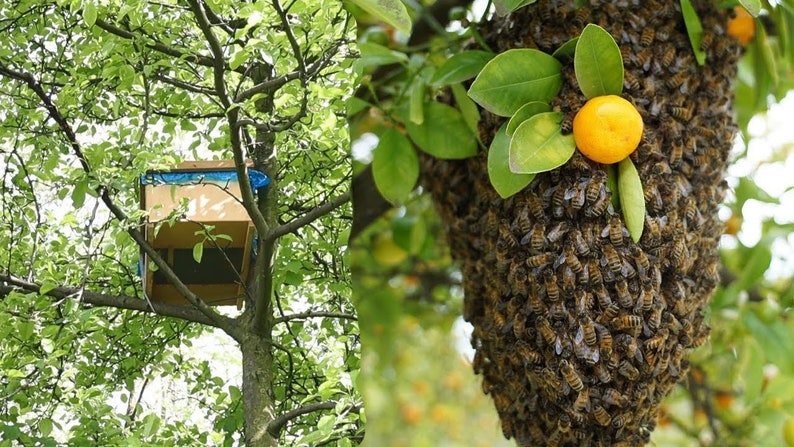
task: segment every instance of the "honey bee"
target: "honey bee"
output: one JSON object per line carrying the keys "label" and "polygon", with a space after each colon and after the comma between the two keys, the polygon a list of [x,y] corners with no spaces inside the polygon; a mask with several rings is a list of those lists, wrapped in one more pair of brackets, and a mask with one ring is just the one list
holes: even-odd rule
{"label": "honey bee", "polygon": [[548,345],[553,346],[558,343],[558,337],[551,325],[549,321],[543,316],[538,316],[536,319],[536,327],[538,331],[544,340]]}
{"label": "honey bee", "polygon": [[[598,288],[598,287],[603,285],[603,275],[602,275],[599,267],[595,261],[589,261],[588,264],[588,270],[590,278],[590,283],[594,288]],[[598,302],[601,302],[600,298]],[[608,293],[606,296],[608,297]]]}
{"label": "honey bee", "polygon": [[626,315],[613,319],[611,323],[613,328],[618,331],[631,331],[635,330],[640,329],[642,324],[642,320],[639,316],[633,315]]}
{"label": "honey bee", "polygon": [[577,316],[582,316],[588,314],[593,307],[592,298],[586,291],[581,289],[577,289],[574,293],[574,295],[576,306],[576,310]]}
{"label": "honey bee", "polygon": [[498,229],[498,220],[496,212],[493,209],[489,208],[484,215],[482,221],[482,225],[484,234],[490,237],[496,236]]}
{"label": "honey bee", "polygon": [[676,89],[680,87],[686,82],[687,76],[690,76],[688,72],[680,72],[671,76],[666,79],[665,84],[668,88],[672,89]]}
{"label": "honey bee", "polygon": [[522,358],[524,365],[531,364],[540,364],[543,358],[539,353],[533,350],[524,342],[520,342],[516,347],[517,354]]}
{"label": "honey bee", "polygon": [[685,269],[686,262],[685,261],[689,255],[685,241],[680,239],[676,240],[670,250],[668,261],[668,266],[672,267],[676,271],[683,273]]}
{"label": "honey bee", "polygon": [[629,56],[629,61],[633,63],[636,66],[641,68],[646,72],[650,70],[651,66],[652,58],[653,54],[649,47],[641,50],[632,52]]}
{"label": "honey bee", "polygon": [[608,404],[620,407],[624,407],[628,402],[628,398],[613,388],[608,388],[604,390],[601,397],[602,401]]}
{"label": "honey bee", "polygon": [[[611,425],[612,427],[613,428],[617,430],[622,429],[625,425],[625,418],[623,414],[620,414],[612,419]],[[628,444],[626,445],[630,445],[632,444]]]}
{"label": "honey bee", "polygon": [[680,368],[684,353],[684,349],[682,345],[677,343],[673,349],[670,362],[670,369],[671,373],[674,377],[678,377],[681,373]]}
{"label": "honey bee", "polygon": [[607,358],[611,357],[613,349],[613,339],[611,334],[605,326],[601,325],[597,325],[595,328],[598,334],[598,337],[600,342],[599,347],[602,354]]}
{"label": "honey bee", "polygon": [[594,372],[597,378],[603,383],[607,383],[611,382],[612,378],[611,374],[603,363],[599,363],[594,366]]}
{"label": "honey bee", "polygon": [[583,390],[584,385],[580,377],[571,364],[566,360],[564,359],[560,361],[560,370],[564,378],[572,390],[579,392]]}
{"label": "honey bee", "polygon": [[618,352],[623,353],[628,358],[632,358],[639,362],[643,362],[643,357],[642,352],[639,348],[635,338],[625,333],[623,333],[616,336],[615,342],[617,343],[617,348]]}
{"label": "honey bee", "polygon": [[637,368],[632,365],[629,361],[624,359],[620,363],[618,369],[618,373],[623,376],[627,379],[631,381],[636,381],[639,376],[639,372]]}
{"label": "honey bee", "polygon": [[574,353],[576,357],[583,361],[588,365],[592,366],[596,364],[600,359],[600,351],[595,347],[591,347],[584,343],[582,343],[582,338],[575,337],[574,341],[575,345]]}
{"label": "honey bee", "polygon": [[552,196],[552,213],[554,217],[559,218],[563,217],[564,211],[564,200],[566,192],[564,187],[562,185],[558,185]]}
{"label": "honey bee", "polygon": [[598,200],[585,210],[585,216],[593,218],[598,217],[604,214],[610,207],[610,205],[612,194],[608,189]]}
{"label": "honey bee", "polygon": [[526,261],[526,265],[531,268],[537,268],[542,267],[548,264],[551,260],[552,255],[548,253],[541,254],[535,255],[528,257]]}
{"label": "honey bee", "polygon": [[582,264],[574,252],[573,246],[566,251],[565,260],[569,268],[576,274],[580,274],[583,270],[583,266]]}
{"label": "honey bee", "polygon": [[557,321],[561,321],[567,319],[567,312],[562,302],[558,302],[550,306],[548,315],[552,320]]}
{"label": "honey bee", "polygon": [[585,314],[580,317],[580,328],[582,332],[585,343],[592,346],[597,342],[596,334],[593,322],[589,316]]}
{"label": "honey bee", "polygon": [[594,421],[602,426],[608,426],[611,421],[611,417],[604,408],[600,405],[594,405],[592,413]]}
{"label": "honey bee", "polygon": [[545,225],[542,223],[536,223],[528,233],[522,238],[521,243],[523,245],[529,244],[529,248],[534,251],[540,251],[544,248],[545,244]]}
{"label": "honey bee", "polygon": [[562,270],[562,288],[566,295],[569,295],[573,293],[576,287],[576,276],[572,269],[566,265]]}
{"label": "honey bee", "polygon": [[646,97],[655,97],[656,86],[655,82],[654,77],[649,76],[643,78],[642,82],[642,86],[644,93]]}
{"label": "honey bee", "polygon": [[536,194],[533,193],[526,196],[526,205],[529,212],[536,220],[541,221],[545,220],[545,213],[544,209],[540,200]]}
{"label": "honey bee", "polygon": [[676,118],[682,121],[687,122],[691,120],[694,111],[692,106],[688,107],[676,106],[671,106],[669,109],[671,115]]}
{"label": "honey bee", "polygon": [[676,54],[676,50],[675,46],[671,45],[667,45],[660,57],[660,61],[663,66],[668,67],[672,65],[675,59]]}
{"label": "honey bee", "polygon": [[564,236],[568,231],[568,225],[564,222],[559,222],[550,230],[546,236],[549,243],[554,244]]}
{"label": "honey bee", "polygon": [[654,27],[649,26],[649,27],[644,28],[641,34],[640,39],[640,44],[643,46],[650,46],[653,42],[654,37],[655,35],[655,31]]}
{"label": "honey bee", "polygon": [[519,243],[515,236],[509,229],[507,225],[501,224],[498,228],[500,240],[506,248],[510,249],[518,247]]}
{"label": "honey bee", "polygon": [[680,164],[682,160],[684,145],[682,138],[677,138],[673,141],[670,154],[669,165],[672,167],[677,168]]}
{"label": "honey bee", "polygon": [[573,407],[575,411],[580,412],[584,411],[589,408],[589,388],[584,388],[580,390],[574,402]]}
{"label": "honey bee", "polygon": [[629,70],[624,73],[624,80],[623,84],[625,89],[631,91],[636,91],[640,89],[640,84],[636,77],[633,76]]}
{"label": "honey bee", "polygon": [[560,296],[560,292],[559,287],[557,283],[557,279],[555,274],[547,270],[548,273],[544,277],[546,292],[546,296],[549,301],[554,302],[558,301]]}
{"label": "honey bee", "polygon": [[670,331],[666,328],[659,331],[654,337],[647,340],[645,340],[645,348],[647,352],[649,350],[654,351],[660,349],[664,346],[664,342],[667,341],[667,337],[670,335]]}
{"label": "honey bee", "polygon": [[620,307],[617,303],[613,302],[603,310],[603,313],[596,318],[596,322],[603,325],[609,324],[615,321],[620,311]]}
{"label": "honey bee", "polygon": [[596,202],[601,195],[603,185],[605,180],[605,176],[604,171],[596,170],[594,173],[594,177],[590,180],[585,190],[585,198],[588,203],[592,204]]}
{"label": "honey bee", "polygon": [[546,397],[553,401],[559,400],[562,396],[562,383],[554,372],[547,367],[540,370],[539,378],[540,386]]}
{"label": "honey bee", "polygon": [[546,446],[549,447],[558,447],[563,434],[557,429],[549,435],[546,439]]}
{"label": "honey bee", "polygon": [[713,33],[705,32],[707,33],[703,33],[700,45],[701,50],[706,51],[707,51],[711,48],[714,41],[714,35]]}
{"label": "honey bee", "polygon": [[608,265],[611,271],[616,275],[621,273],[622,269],[622,263],[620,257],[615,249],[612,245],[606,244],[608,245],[604,245],[602,249],[604,257],[602,259],[602,265]]}
{"label": "honey bee", "polygon": [[643,190],[644,199],[650,211],[656,212],[660,212],[664,208],[664,204],[660,193],[655,184],[645,185],[645,188]]}
{"label": "honey bee", "polygon": [[539,297],[535,291],[531,291],[528,297],[530,306],[530,310],[537,315],[541,315],[545,313],[547,309],[545,305]]}
{"label": "honey bee", "polygon": [[654,377],[656,377],[663,373],[668,372],[668,367],[670,363],[670,353],[668,352],[663,354],[658,363],[652,375]]}
{"label": "honey bee", "polygon": [[[660,223],[659,218],[646,218],[644,231],[642,237],[643,241],[650,247],[656,247],[660,245],[662,241],[662,235]],[[660,210],[662,205],[660,201]],[[646,201],[647,203],[647,196]]]}
{"label": "honey bee", "polygon": [[[654,296],[652,283],[649,281],[645,281],[647,282],[643,282],[642,288],[634,310],[637,314],[651,310],[653,303],[653,298]],[[661,317],[661,311],[658,316]]]}
{"label": "honey bee", "polygon": [[525,234],[529,233],[532,229],[532,224],[528,214],[526,213],[520,213],[516,218],[515,222],[515,226],[516,226],[520,233]]}
{"label": "honey bee", "polygon": [[631,308],[634,303],[631,295],[628,288],[628,284],[625,279],[621,279],[615,283],[615,288],[617,293],[618,299],[617,300],[621,307],[627,308]]}
{"label": "honey bee", "polygon": [[590,8],[585,6],[580,6],[582,7],[577,8],[574,16],[572,20],[572,23],[578,26],[584,26],[589,21],[589,17],[591,12]]}
{"label": "honey bee", "polygon": [[561,433],[569,433],[571,426],[571,417],[567,414],[562,414],[559,416],[557,430]]}

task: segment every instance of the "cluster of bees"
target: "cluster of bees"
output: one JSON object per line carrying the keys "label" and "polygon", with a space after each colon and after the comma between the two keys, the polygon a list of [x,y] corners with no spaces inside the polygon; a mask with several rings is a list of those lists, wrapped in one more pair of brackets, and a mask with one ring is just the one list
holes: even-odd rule
{"label": "cluster of bees", "polygon": [[[453,256],[461,265],[465,286],[464,318],[473,324],[474,371],[483,376],[483,392],[492,396],[506,437],[515,439],[520,446],[634,446],[648,443],[661,401],[688,370],[687,351],[706,342],[709,330],[701,313],[718,282],[718,241],[723,228],[715,213],[726,192],[725,171],[736,128],[731,118],[732,90],[739,50],[735,42],[725,35],[725,15],[715,9],[711,1],[695,2],[705,33],[703,48],[709,57],[705,66],[697,66],[677,0],[598,2],[575,10],[570,2],[544,0],[486,24],[480,32],[497,53],[515,47],[536,48],[549,53],[580,32],[587,23],[597,23],[611,33],[623,52],[625,69],[624,96],[640,110],[645,126],[643,141],[632,156],[643,183],[647,210],[643,235],[637,244],[630,238],[619,210],[614,209],[605,166],[588,161],[578,153],[563,167],[537,176],[527,188],[511,198],[501,199],[488,183],[485,153],[463,161],[423,159],[423,182],[432,194],[445,224]],[[579,91],[571,62],[564,65],[564,86],[552,107],[567,114],[562,131],[569,131],[569,120],[586,100]],[[480,135],[487,145],[503,120],[484,111]]]}

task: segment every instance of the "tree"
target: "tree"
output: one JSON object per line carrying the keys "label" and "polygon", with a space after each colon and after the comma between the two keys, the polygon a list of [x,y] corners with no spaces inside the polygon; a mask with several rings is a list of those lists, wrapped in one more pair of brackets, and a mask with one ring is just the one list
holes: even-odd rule
{"label": "tree", "polygon": [[[362,94],[373,110],[355,122],[357,133],[372,132],[380,136],[372,155],[371,169],[354,181],[354,202],[377,204],[373,189],[411,215],[411,204],[418,199],[411,180],[421,175],[420,184],[432,196],[445,227],[453,258],[460,264],[465,294],[463,316],[474,324],[474,371],[483,375],[484,390],[492,396],[506,435],[525,445],[644,444],[657,423],[657,411],[675,383],[687,377],[695,411],[706,411],[709,436],[737,443],[759,434],[736,427],[736,413],[714,409],[714,396],[728,381],[713,389],[708,380],[743,335],[751,334],[756,341],[741,342],[742,371],[759,377],[763,363],[777,360],[757,357],[757,343],[768,346],[792,333],[788,323],[767,316],[766,323],[758,323],[755,306],[741,306],[739,290],[750,289],[768,267],[769,245],[723,252],[731,261],[718,291],[718,244],[722,224],[717,214],[727,188],[725,173],[733,141],[735,111],[743,132],[751,115],[766,109],[770,93],[780,99],[789,86],[791,54],[788,5],[764,5],[755,38],[743,50],[726,31],[735,13],[712,2],[495,2],[504,9],[521,8],[465,27],[472,15],[457,15],[464,31],[443,33],[428,45],[403,47],[392,40],[387,51],[374,42],[362,46],[362,53],[391,54],[390,65],[373,70],[370,88]],[[499,65],[496,60],[511,48],[534,48],[559,57],[561,88],[544,100],[564,118],[555,116],[559,136],[567,134],[566,126],[590,95],[582,84],[593,72],[583,75],[570,59],[574,44],[564,45],[581,34],[587,24],[601,25],[619,46],[626,75],[619,78],[620,92],[639,110],[645,123],[643,142],[630,159],[642,181],[643,236],[631,229],[632,202],[610,202],[618,188],[606,182],[607,167],[586,160],[577,152],[563,165],[537,174],[516,174],[504,158],[522,143],[519,131],[507,138],[500,128],[516,110],[500,111],[499,107],[525,93],[514,87],[542,81],[510,69],[521,60]],[[690,374],[688,351],[706,341],[709,329],[702,310],[717,290],[713,313],[735,308],[745,315],[725,338],[726,322],[710,320],[718,331],[714,341],[726,354],[696,355]],[[477,97],[471,78],[484,79],[490,64],[492,98]],[[730,278],[749,251],[759,256],[737,282]],[[759,409],[762,384],[754,379],[748,405]],[[740,54],[755,65],[743,65],[733,109],[734,86]],[[460,134],[480,139],[480,148],[473,157]],[[758,190],[745,181],[742,202]],[[741,2],[755,13],[763,6],[757,2]],[[541,128],[518,124],[534,135]],[[557,136],[541,142],[559,147]],[[417,228],[428,223],[420,213]],[[520,68],[530,73],[532,62]]]}
{"label": "tree", "polygon": [[[0,429],[3,445],[68,445],[212,444],[258,446],[299,443],[350,445],[361,438],[360,401],[351,381],[358,368],[356,322],[348,297],[350,288],[346,253],[350,171],[343,99],[352,92],[351,21],[341,4],[290,2],[246,3],[194,0],[179,2],[19,1],[0,5],[0,25],[4,43],[0,52],[2,191],[0,243],[0,313],[3,318]],[[241,185],[242,202],[258,234],[252,283],[246,285],[241,312],[219,311],[189,290],[141,231],[137,192],[140,177],[149,169],[166,169],[185,159],[232,159]],[[220,329],[238,344],[242,359],[242,386],[225,384],[206,364],[185,364],[180,349],[209,327]],[[188,383],[190,396],[212,424],[165,419],[135,401],[151,379],[161,375],[179,377]],[[187,299],[185,305],[162,304],[144,298],[136,268],[142,250],[158,270]],[[273,179],[267,189],[251,190],[245,159]],[[127,412],[117,412],[108,401],[128,402]]]}

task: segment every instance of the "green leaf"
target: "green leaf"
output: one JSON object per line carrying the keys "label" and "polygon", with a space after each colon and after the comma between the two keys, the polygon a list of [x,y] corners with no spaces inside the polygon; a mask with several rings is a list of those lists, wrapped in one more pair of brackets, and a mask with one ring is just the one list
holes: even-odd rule
{"label": "green leaf", "polygon": [[495,114],[506,117],[512,115],[523,105],[531,101],[550,102],[558,93],[562,84],[561,65],[559,61],[550,55],[534,49],[512,49],[498,55],[488,62],[472,84],[469,90],[469,96],[481,106]]}
{"label": "green leaf", "polygon": [[704,65],[706,58],[706,53],[701,47],[703,32],[701,23],[696,11],[689,0],[680,0],[681,7],[684,20],[691,45],[697,61],[699,65]]}
{"label": "green leaf", "polygon": [[618,188],[620,192],[620,202],[625,223],[635,243],[639,241],[644,227],[645,213],[645,202],[642,184],[636,168],[630,158],[628,157],[618,163]]}
{"label": "green leaf", "polygon": [[576,44],[574,58],[575,75],[581,90],[588,99],[598,96],[614,94],[618,95],[622,92],[623,82],[623,61],[618,45],[609,33],[597,25],[589,23],[582,32]]}
{"label": "green leaf", "polygon": [[780,321],[776,321],[768,325],[763,323],[753,312],[742,312],[743,320],[748,330],[757,343],[760,345],[768,360],[774,359],[775,363],[783,373],[788,374],[794,373],[794,346],[790,342],[794,337],[792,330]]}
{"label": "green leaf", "polygon": [[507,124],[503,124],[495,134],[488,151],[487,168],[490,181],[493,187],[502,198],[507,198],[517,193],[527,186],[535,176],[535,174],[515,174],[510,170],[509,161],[510,137],[506,134]]}
{"label": "green leaf", "polygon": [[193,258],[196,262],[197,263],[201,263],[201,262],[203,255],[204,246],[203,241],[195,244],[192,251]]}
{"label": "green leaf", "polygon": [[393,203],[400,203],[405,201],[414,188],[419,176],[419,161],[415,150],[409,139],[393,127],[385,131],[373,153],[372,170],[376,186],[384,198]]}
{"label": "green leaf", "polygon": [[411,86],[410,90],[409,107],[409,120],[414,123],[421,125],[424,120],[423,108],[425,95],[425,83],[421,80],[417,79]]}
{"label": "green leaf", "polygon": [[38,428],[42,436],[47,437],[52,433],[53,429],[53,421],[48,418],[42,418],[38,423]]}
{"label": "green leaf", "polygon": [[572,134],[562,135],[560,125],[564,115],[562,112],[546,112],[535,115],[518,126],[510,142],[509,149],[509,165],[511,172],[519,174],[532,174],[547,171],[560,166],[567,162],[575,151],[575,143]]}
{"label": "green leaf", "polygon": [[471,132],[479,139],[479,121],[481,117],[480,112],[477,106],[466,93],[466,91],[462,84],[452,84],[451,89],[454,99],[463,118]]}
{"label": "green leaf", "polygon": [[503,16],[516,10],[524,6],[532,4],[538,0],[495,0],[494,4],[496,8],[496,12],[501,16]]}
{"label": "green leaf", "polygon": [[408,57],[403,53],[392,50],[384,46],[370,42],[360,42],[358,46],[361,56],[358,62],[365,67],[372,66],[393,64],[394,63],[404,64],[408,62]]}
{"label": "green leaf", "polygon": [[576,37],[569,40],[558,48],[558,49],[551,55],[562,61],[574,57],[577,43],[578,43],[579,37]]}
{"label": "green leaf", "polygon": [[435,72],[430,81],[431,85],[438,87],[462,82],[476,76],[482,69],[494,56],[492,52],[477,50],[470,50],[457,53],[444,62]]}
{"label": "green leaf", "polygon": [[427,102],[424,106],[424,115],[425,119],[422,125],[418,125],[409,121],[405,124],[412,140],[425,152],[436,157],[446,159],[461,159],[470,157],[477,153],[477,143],[475,137],[468,127],[459,111],[448,105],[436,102]]}
{"label": "green leaf", "polygon": [[46,280],[41,283],[41,284],[39,288],[39,294],[41,295],[45,295],[57,287],[59,285],[51,281]]}
{"label": "green leaf", "polygon": [[409,35],[411,30],[412,22],[404,4],[399,0],[350,0],[351,2],[360,7],[367,12],[405,34]]}
{"label": "green leaf", "polygon": [[758,17],[761,11],[761,4],[760,0],[739,0],[739,3],[754,17]]}
{"label": "green leaf", "polygon": [[82,14],[85,25],[90,28],[96,23],[97,15],[96,6],[92,1],[88,1],[83,3],[83,7]]}
{"label": "green leaf", "polygon": [[419,253],[424,245],[428,235],[427,228],[425,221],[422,217],[415,215],[406,215],[394,219],[391,226],[393,239],[396,244],[407,252],[415,255]]}
{"label": "green leaf", "polygon": [[88,178],[82,178],[76,182],[73,190],[72,191],[71,198],[74,208],[80,208],[84,203],[88,185]]}
{"label": "green leaf", "polygon": [[619,202],[620,192],[618,186],[618,175],[617,168],[616,164],[607,165],[607,188],[612,192],[611,201],[613,208],[618,209],[620,208],[620,200]]}
{"label": "green leaf", "polygon": [[522,105],[508,121],[506,131],[507,135],[512,135],[517,127],[526,120],[537,114],[551,111],[551,106],[547,103],[535,101]]}
{"label": "green leaf", "polygon": [[758,51],[764,66],[765,67],[770,79],[772,90],[776,89],[779,83],[779,75],[777,65],[777,58],[774,53],[773,46],[769,41],[767,34],[763,25],[760,22],[756,24],[756,31],[754,39],[756,50]]}

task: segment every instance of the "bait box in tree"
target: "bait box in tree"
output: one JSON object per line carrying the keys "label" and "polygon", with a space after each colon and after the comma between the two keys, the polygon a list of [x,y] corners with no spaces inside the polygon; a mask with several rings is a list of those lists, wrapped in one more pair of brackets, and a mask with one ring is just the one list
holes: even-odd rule
{"label": "bait box in tree", "polygon": [[[188,288],[209,305],[240,305],[247,282],[254,251],[254,228],[249,216],[241,202],[241,191],[233,161],[192,161],[182,163],[169,171],[149,171],[140,178],[140,206],[149,214],[144,218],[143,227],[146,239],[168,263],[180,279]],[[168,304],[188,304],[186,300],[159,270],[151,270],[149,257],[143,251],[141,258],[143,285],[145,292],[151,301]],[[261,172],[249,169],[248,175],[254,190],[268,185],[270,179]],[[203,241],[200,262],[195,262],[194,247]]]}

